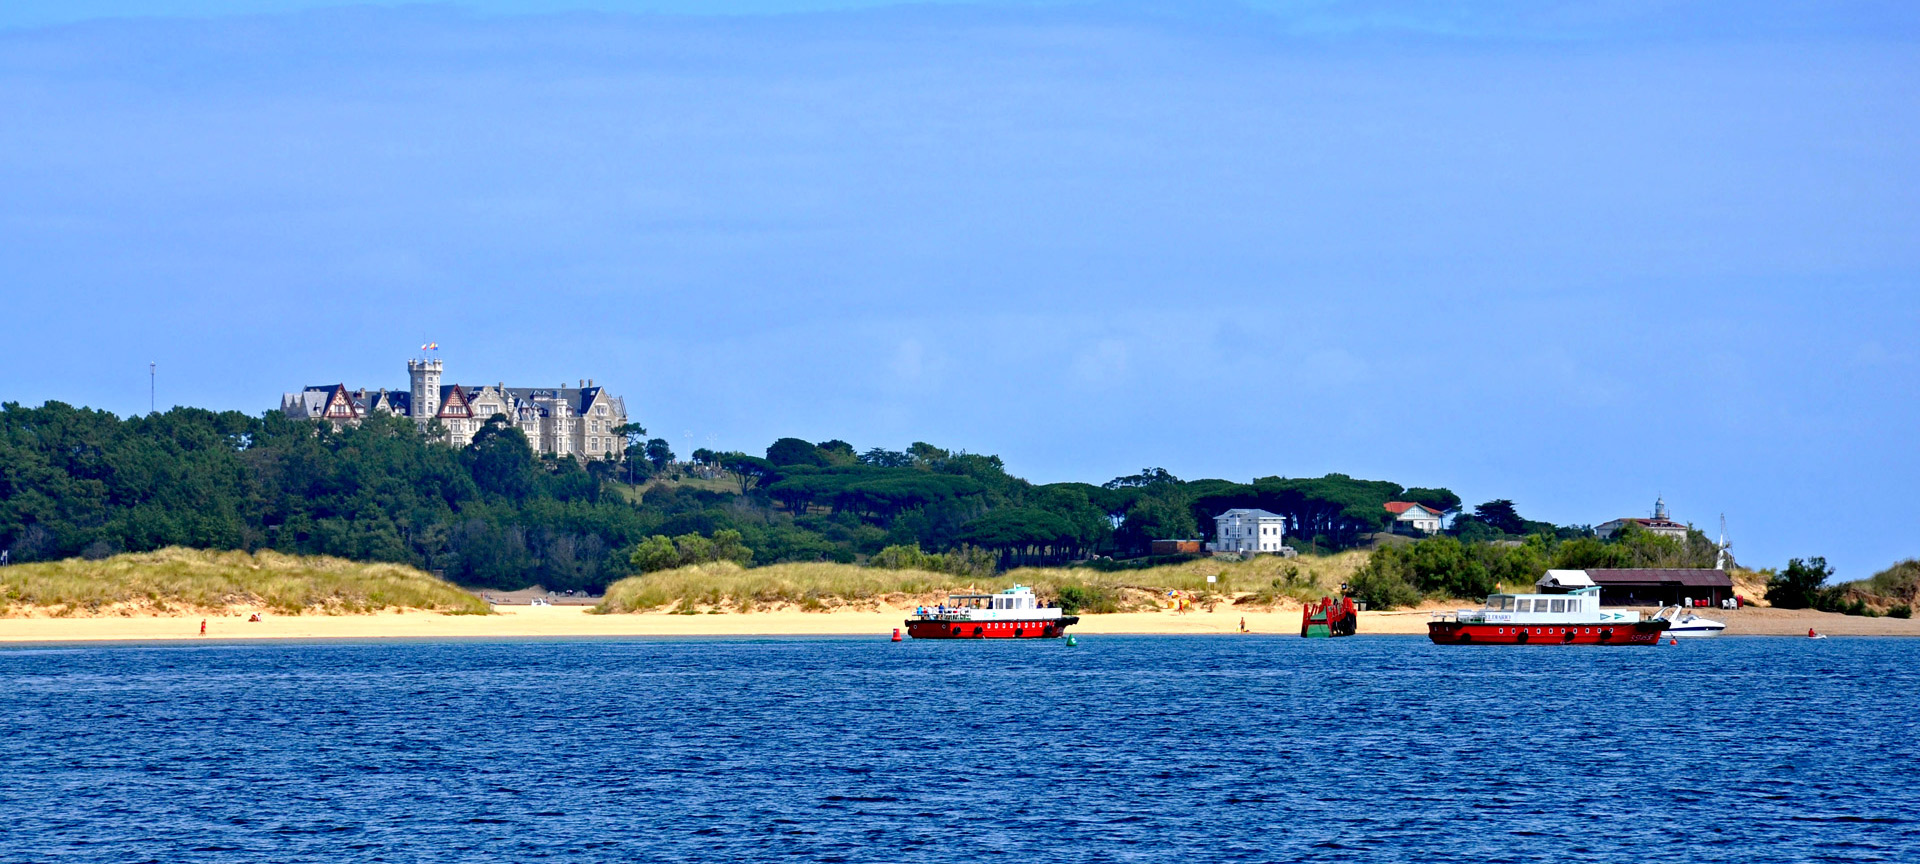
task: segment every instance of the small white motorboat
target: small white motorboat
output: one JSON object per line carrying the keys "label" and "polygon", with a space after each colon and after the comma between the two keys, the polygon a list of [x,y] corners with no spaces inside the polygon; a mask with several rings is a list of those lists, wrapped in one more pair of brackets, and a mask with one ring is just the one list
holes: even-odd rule
{"label": "small white motorboat", "polygon": [[1674,637],[1708,637],[1720,635],[1726,628],[1726,623],[1699,616],[1685,607],[1675,605],[1663,608],[1653,616],[1670,621],[1666,633]]}

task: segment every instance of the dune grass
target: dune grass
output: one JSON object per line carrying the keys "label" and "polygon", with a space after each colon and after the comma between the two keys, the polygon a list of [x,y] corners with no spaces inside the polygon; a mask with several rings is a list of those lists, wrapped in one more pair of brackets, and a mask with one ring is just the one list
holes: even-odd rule
{"label": "dune grass", "polygon": [[36,608],[58,614],[141,609],[155,611],[217,611],[236,606],[265,608],[283,614],[363,614],[394,608],[431,610],[457,614],[489,614],[489,606],[477,596],[416,569],[395,564],[357,563],[329,557],[292,556],[273,552],[210,551],[170,548],[152,552],[119,555],[99,560],[74,559],[0,567],[0,614],[21,614]]}
{"label": "dune grass", "polygon": [[952,591],[995,592],[1018,584],[1034,587],[1042,599],[1061,601],[1081,612],[1111,612],[1145,607],[1170,590],[1185,591],[1203,601],[1271,606],[1330,594],[1366,560],[1363,551],[1334,555],[1283,559],[1267,556],[1240,562],[1205,559],[1156,567],[1105,571],[1087,567],[1057,568],[1020,568],[982,579],[920,570],[895,570],[830,563],[790,563],[745,569],[729,562],[695,565],[628,578],[610,585],[596,613],[624,613],[666,610],[685,612],[724,610],[744,611],[785,606],[822,611],[839,606],[905,605],[936,601]]}

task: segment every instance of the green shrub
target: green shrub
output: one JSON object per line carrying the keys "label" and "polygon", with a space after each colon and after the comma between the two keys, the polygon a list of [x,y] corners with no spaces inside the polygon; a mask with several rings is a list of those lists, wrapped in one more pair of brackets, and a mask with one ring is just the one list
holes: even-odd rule
{"label": "green shrub", "polygon": [[[1363,591],[1373,594],[1364,600],[1375,608],[1414,604],[1422,592],[1451,597],[1481,598],[1496,590],[1494,573],[1474,550],[1483,547],[1468,547],[1454,537],[1440,535],[1405,546],[1387,546],[1376,550],[1356,578],[1361,579],[1364,573],[1365,588],[1355,581],[1353,589],[1357,598]],[[1509,568],[1504,563],[1509,553],[1500,554],[1502,569],[1528,573],[1545,559],[1530,550],[1523,552]]]}
{"label": "green shrub", "polygon": [[1357,570],[1349,582],[1350,591],[1355,599],[1366,604],[1369,609],[1383,610],[1418,604],[1421,595],[1408,579],[1410,568],[1397,555],[1383,555],[1377,552],[1366,564]]}
{"label": "green shrub", "polygon": [[1887,614],[1889,617],[1897,619],[1910,619],[1912,615],[1912,610],[1910,605],[1906,604],[1899,604],[1890,608]]}
{"label": "green shrub", "polygon": [[1084,585],[1063,585],[1056,589],[1054,601],[1061,609],[1064,614],[1077,614],[1081,612],[1096,614],[1112,613],[1120,611],[1119,597],[1117,592],[1104,586]]}
{"label": "green shrub", "polygon": [[964,544],[945,554],[930,554],[922,552],[918,544],[889,546],[869,559],[867,566],[892,570],[917,570],[980,578],[994,576],[998,567],[998,556],[991,550]]}
{"label": "green shrub", "polygon": [[893,570],[923,570],[939,572],[944,564],[943,556],[924,554],[917,544],[888,546],[871,557],[868,562],[869,566]]}
{"label": "green shrub", "polygon": [[1805,560],[1792,558],[1785,572],[1770,578],[1765,596],[1768,602],[1775,607],[1789,609],[1820,608],[1824,611],[1833,611],[1829,608],[1839,600],[1822,586],[1832,571],[1822,556]]}
{"label": "green shrub", "polygon": [[639,543],[629,555],[629,562],[633,569],[641,574],[663,571],[691,565],[729,561],[744,566],[752,561],[753,550],[745,546],[741,532],[731,529],[715,531],[711,539],[696,533],[683,534],[671,539],[663,535],[654,535]]}

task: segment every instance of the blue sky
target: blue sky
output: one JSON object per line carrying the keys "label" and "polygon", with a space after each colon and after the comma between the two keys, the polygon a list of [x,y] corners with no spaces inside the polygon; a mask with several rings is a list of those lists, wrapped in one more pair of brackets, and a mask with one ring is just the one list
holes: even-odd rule
{"label": "blue sky", "polygon": [[1725,512],[1741,561],[1761,567],[1824,554],[1850,579],[1920,553],[1906,500],[1918,486],[1920,205],[1920,14],[1893,3],[1166,3],[573,2],[497,0],[439,5],[89,1],[0,6],[0,291],[10,326],[0,361],[0,399],[145,411],[148,361],[159,363],[159,401],[260,412],[303,384],[404,387],[404,361],[424,339],[440,341],[450,381],[537,384],[595,377],[683,453],[696,446],[756,450],[784,434],[898,448],[914,440],[1005,456],[1013,472],[1040,481],[1102,479],[1156,465],[1188,478],[1345,473],[1455,489],[1470,501],[1510,497],[1527,517],[1582,524],[1647,512],[1656,494],[1712,534]]}

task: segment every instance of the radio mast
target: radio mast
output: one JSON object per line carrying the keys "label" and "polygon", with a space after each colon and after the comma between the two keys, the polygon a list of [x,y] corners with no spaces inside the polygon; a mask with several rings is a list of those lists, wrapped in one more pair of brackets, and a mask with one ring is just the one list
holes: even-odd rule
{"label": "radio mast", "polygon": [[1727,528],[1725,516],[1721,513],[1720,520],[1720,536],[1718,544],[1718,553],[1715,566],[1716,569],[1725,570],[1731,561],[1731,557],[1729,553],[1730,545],[1727,534]]}

